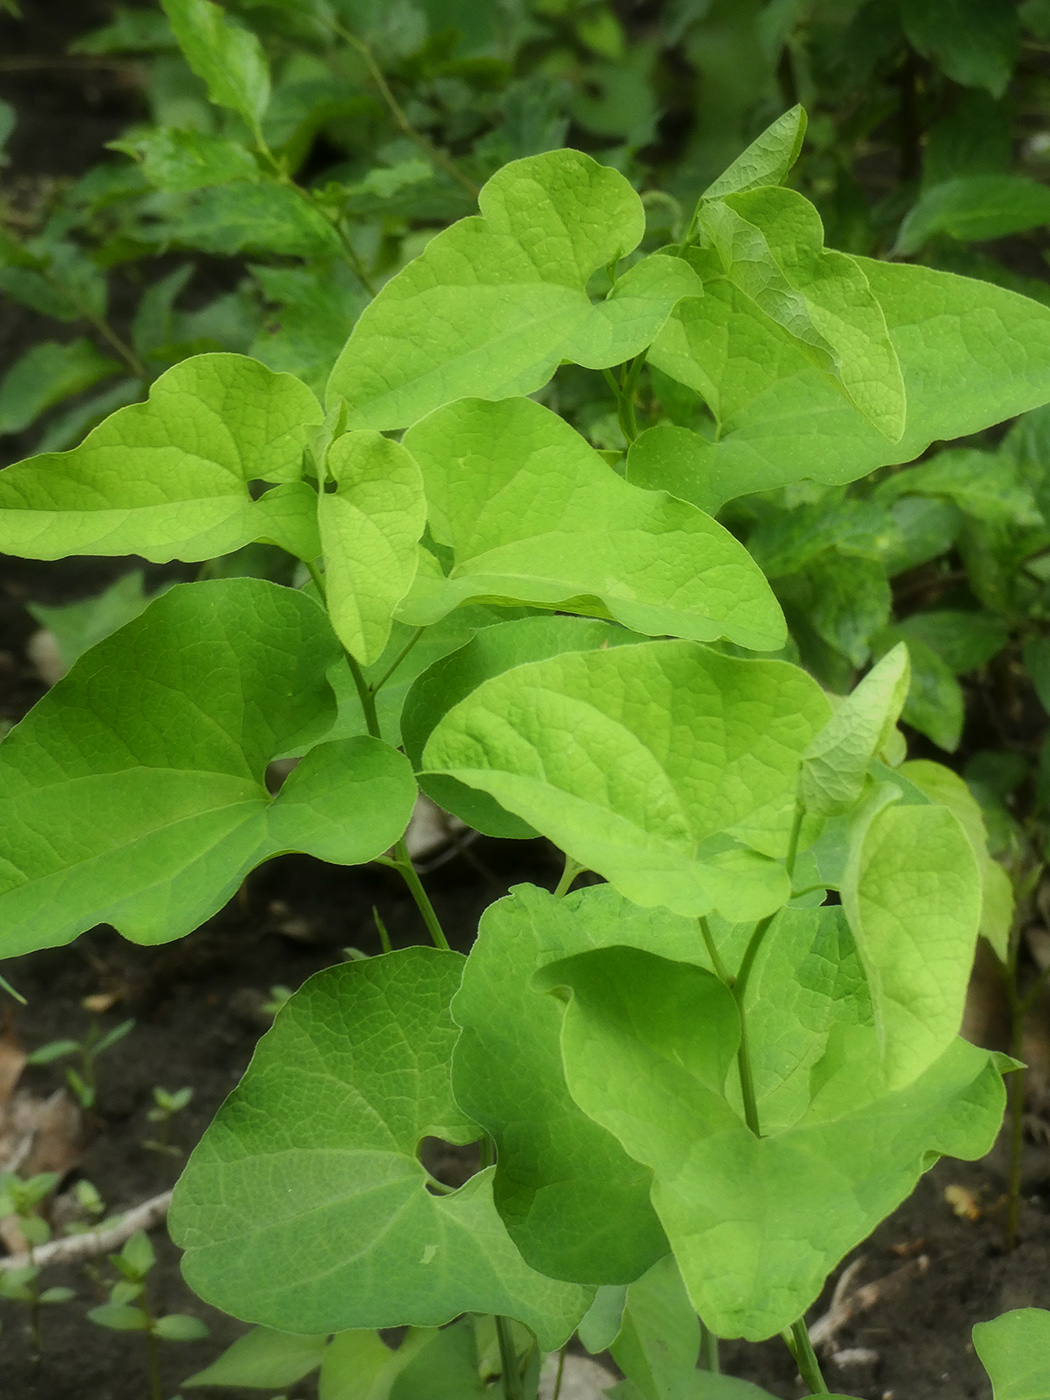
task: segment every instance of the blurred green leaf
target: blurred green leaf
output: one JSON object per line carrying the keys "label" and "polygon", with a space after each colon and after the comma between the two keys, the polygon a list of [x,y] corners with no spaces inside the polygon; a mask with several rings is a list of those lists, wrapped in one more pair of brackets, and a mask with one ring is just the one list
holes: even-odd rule
{"label": "blurred green leaf", "polygon": [[926,190],[902,223],[894,249],[898,256],[907,256],[917,251],[934,235],[943,233],[962,241],[989,240],[1050,224],[1050,188],[1024,176],[986,174],[959,177]]}
{"label": "blurred green leaf", "polygon": [[109,356],[102,354],[91,341],[81,338],[71,342],[61,343],[46,341],[36,344],[16,361],[0,382],[0,435],[19,433],[32,424],[46,410],[64,399],[81,392],[121,371],[121,364]]}

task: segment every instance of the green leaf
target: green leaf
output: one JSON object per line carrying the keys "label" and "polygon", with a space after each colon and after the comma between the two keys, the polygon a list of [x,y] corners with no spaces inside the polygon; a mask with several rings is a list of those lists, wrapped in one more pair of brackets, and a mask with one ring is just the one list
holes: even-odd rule
{"label": "green leaf", "polygon": [[27,603],[27,610],[39,625],[51,631],[55,638],[63,667],[68,670],[85,651],[141,614],[152,599],[144,591],[144,572],[136,569],[117,581],[99,595],[81,602],[50,607]]}
{"label": "green leaf", "polygon": [[850,660],[854,667],[861,667],[869,659],[873,639],[888,621],[891,605],[890,589],[882,566],[875,560],[829,551],[811,564],[805,573],[810,584],[809,621],[819,636]]}
{"label": "green leaf", "polygon": [[527,398],[494,403],[469,398],[439,410],[407,432],[404,443],[423,469],[432,539],[454,551],[450,575],[424,573],[398,615],[407,622],[427,624],[472,597],[533,604],[612,617],[633,630],[650,635],[673,634],[706,641],[722,636],[757,650],[776,650],[784,641],[782,616],[767,583],[743,547],[719,524],[682,502],[629,485],[559,416]]}
{"label": "green leaf", "polygon": [[[712,974],[638,950],[607,947],[554,964],[543,975],[548,986],[567,985],[572,993],[562,1028],[562,1053],[569,1090],[583,1110],[620,1139],[628,1153],[654,1170],[653,1203],[668,1235],[694,1307],[718,1336],[760,1340],[790,1325],[816,1299],[832,1266],[910,1191],[937,1153],[973,1158],[987,1150],[999,1127],[1004,1100],[1002,1082],[990,1055],[958,1039],[929,1071],[908,1088],[855,1105],[848,1078],[832,1103],[817,1101],[791,1128],[758,1138],[750,1132],[721,1094],[739,1034],[732,995]],[[858,1072],[866,1083],[872,1046],[864,1044]]]}
{"label": "green leaf", "polygon": [[[389,1400],[481,1400],[492,1393],[480,1376],[477,1335],[474,1318],[468,1317],[432,1335],[418,1351],[406,1358],[390,1389]],[[405,1349],[403,1342],[395,1356]]]}
{"label": "green leaf", "polygon": [[964,719],[964,700],[963,693],[951,670],[938,653],[913,632],[909,634],[895,624],[882,630],[872,642],[877,656],[903,640],[907,644],[910,660],[911,681],[908,697],[902,713],[903,720],[927,736],[945,752],[953,752],[959,747]]}
{"label": "green leaf", "polygon": [[408,426],[433,409],[469,394],[491,399],[531,393],[543,386],[564,357],[597,369],[624,361],[646,348],[679,297],[702,290],[698,280],[683,260],[653,255],[619,279],[606,301],[592,306],[585,289],[592,274],[630,253],[645,229],[642,203],[623,176],[578,151],[560,150],[509,163],[488,181],[478,198],[482,214],[458,222],[429,241],[423,253],[391,280],[363,313],[333,371],[328,390],[330,404],[341,397],[349,406],[348,426],[383,430]]}
{"label": "green leaf", "polygon": [[199,190],[182,210],[144,228],[153,242],[165,244],[172,242],[212,253],[230,255],[244,251],[302,258],[343,256],[343,250],[337,231],[306,194],[292,187],[271,182],[253,183],[242,181]]}
{"label": "green leaf", "polygon": [[[551,616],[525,618],[484,627],[464,645],[437,661],[417,677],[407,695],[401,717],[401,733],[406,754],[416,768],[421,767],[426,741],[444,715],[486,680],[516,666],[566,652],[626,644],[637,640],[631,632],[599,620]],[[420,785],[436,803],[487,835],[524,840],[536,835],[534,829],[499,806],[489,794],[467,786],[450,777],[424,776]]]}
{"label": "green leaf", "polygon": [[621,1329],[610,1347],[613,1358],[626,1377],[634,1383],[646,1400],[694,1400],[697,1360],[700,1344],[700,1327],[696,1312],[686,1292],[679,1269],[672,1255],[666,1255],[628,1288]]}
{"label": "green leaf", "polygon": [[256,265],[250,268],[268,300],[275,302],[279,309],[274,321],[267,324],[252,343],[250,353],[273,370],[293,373],[321,397],[333,365],[344,345],[354,323],[368,299],[354,276],[340,260],[328,266],[271,268]]}
{"label": "green leaf", "polygon": [[375,432],[361,431],[340,436],[330,447],[326,459],[326,473],[336,490],[322,490],[317,497],[318,525],[324,558],[327,604],[333,627],[344,647],[362,664],[371,664],[382,654],[390,635],[394,611],[409,590],[417,568],[417,545],[426,524],[426,504],[420,468],[408,450]]}
{"label": "green leaf", "polygon": [[984,87],[995,97],[1002,97],[1010,78],[1018,51],[1020,35],[1015,7],[1011,5],[989,5],[983,0],[901,0],[901,21],[909,41],[921,55],[934,59],[948,77],[965,86]]}
{"label": "green leaf", "polygon": [[893,1087],[908,1085],[945,1052],[959,1030],[981,913],[982,879],[973,848],[960,820],[946,806],[899,805],[894,788],[883,788],[875,792],[865,813],[857,821],[841,891],[842,901],[869,983],[887,1082]]}
{"label": "green leaf", "polygon": [[259,40],[251,31],[231,23],[221,7],[206,0],[161,0],[181,50],[193,71],[206,82],[210,101],[239,113],[253,130],[257,130],[270,99],[270,81],[268,65]]}
{"label": "green leaf", "polygon": [[979,932],[988,940],[1002,961],[1006,962],[1014,912],[1013,888],[1009,876],[989,852],[987,830],[981,808],[964,780],[943,765],[925,760],[904,763],[898,771],[923,791],[931,802],[945,806],[958,818],[969,840],[981,874],[982,898]]}
{"label": "green leaf", "polygon": [[147,1233],[143,1230],[137,1230],[125,1243],[120,1253],[121,1264],[128,1277],[136,1280],[143,1279],[156,1262],[155,1253]]}
{"label": "green leaf", "polygon": [[[892,445],[850,405],[773,320],[749,310],[725,281],[708,283],[704,298],[689,297],[678,304],[650,351],[650,361],[706,398],[714,384],[724,401],[720,439],[714,443],[684,429],[658,427],[643,433],[629,451],[627,478],[647,487],[664,488],[710,512],[735,497],[804,479],[840,484],[863,476],[880,466],[914,460],[934,441],[961,437],[1044,403],[1050,396],[1050,309],[999,287],[923,267],[857,258],[881,307],[902,372],[908,410],[904,437]],[[649,441],[655,434],[660,448],[654,452]]]}
{"label": "green leaf", "polygon": [[952,179],[925,190],[902,222],[894,249],[898,256],[914,255],[930,238],[943,233],[961,241],[979,241],[999,238],[1050,224],[1050,189],[1037,181],[1021,176],[1002,174],[975,174]]}
{"label": "green leaf", "polygon": [[695,915],[717,907],[730,918],[753,919],[774,911],[788,898],[782,867],[740,847],[722,832],[795,789],[803,750],[828,717],[829,705],[815,681],[785,662],[730,659],[690,642],[665,641],[564,655],[523,666],[486,681],[442,718],[423,752],[427,771],[445,773],[488,793],[635,902]]}
{"label": "green leaf", "polygon": [[50,341],[41,342],[20,357],[0,381],[0,434],[19,433],[31,425],[46,410],[60,401],[120,372],[122,366],[113,359],[100,353],[88,339],[80,339],[62,344]]}
{"label": "green leaf", "polygon": [[[787,331],[806,357],[831,378],[848,400],[891,442],[899,441],[905,428],[905,392],[897,357],[888,335],[885,319],[861,266],[849,255],[823,249],[824,228],[815,208],[799,193],[776,187],[768,187],[729,197],[723,202],[701,206],[700,227],[710,236],[726,277],[753,307]],[[720,402],[708,402],[720,418],[724,411]]]}
{"label": "green leaf", "polygon": [[124,1305],[103,1305],[88,1310],[87,1317],[93,1322],[100,1326],[113,1330],[132,1330],[145,1331],[149,1329],[149,1320],[146,1314],[140,1309]]}
{"label": "green leaf", "polygon": [[797,104],[771,124],[704,192],[703,200],[715,200],[731,194],[782,183],[800,154],[807,124],[806,111]]}
{"label": "green leaf", "polygon": [[1035,1308],[1024,1308],[1006,1312],[992,1321],[976,1324],[973,1329],[973,1346],[993,1384],[994,1400],[1047,1400],[1050,1391],[1047,1378],[1050,1373],[1050,1312]]}
{"label": "green leaf", "polygon": [[263,177],[252,153],[239,143],[172,127],[160,127],[111,143],[110,148],[122,151],[141,162],[143,173],[150,184],[160,189],[182,192],[240,181],[257,182]]}
{"label": "green leaf", "polygon": [[[264,538],[311,560],[318,552],[314,492],[299,480],[302,454],[312,428],[321,422],[321,410],[310,390],[289,375],[276,375],[255,361],[231,354],[208,354],[183,361],[152,384],[149,401],[121,409],[94,430],[80,446],[65,454],[44,454],[6,468],[0,475],[0,548],[23,557],[53,559],[70,554],[140,555],[154,562],[208,559]],[[250,483],[260,479],[284,484],[253,501]]]}
{"label": "green leaf", "polygon": [[940,452],[932,459],[908,470],[890,476],[876,487],[874,499],[886,503],[897,500],[906,494],[943,495],[965,512],[982,521],[1024,526],[1043,526],[1043,518],[1028,486],[1023,479],[1017,461],[1007,453],[992,453],[969,449],[957,449]]}
{"label": "green leaf", "polygon": [[1008,627],[1001,618],[992,613],[937,610],[915,614],[894,624],[896,633],[903,636],[910,644],[914,638],[934,650],[954,674],[963,674],[986,664],[1008,644],[1010,635]]}
{"label": "green leaf", "polygon": [[169,1228],[186,1253],[182,1267],[191,1286],[206,1300],[249,1320],[302,1332],[402,1325],[439,1326],[467,1310],[515,1317],[534,1331],[545,1351],[563,1344],[592,1300],[590,1290],[546,1279],[528,1268],[513,1246],[492,1204],[490,1168],[448,1196],[431,1194],[416,1150],[426,1134],[464,1145],[481,1132],[453,1103],[448,1067],[457,1032],[447,1009],[464,967],[459,954],[423,948],[410,949],[328,969],[314,976],[285,1006],[258,1048],[248,1072],[198,1145],[177,1187]]}
{"label": "green leaf", "polygon": [[614,1138],[578,1110],[565,1085],[558,1042],[561,1015],[555,1002],[533,986],[533,975],[551,961],[610,942],[667,949],[675,956],[701,946],[695,923],[663,911],[644,911],[624,901],[609,885],[576,892],[563,900],[524,884],[485,911],[451,1010],[462,1031],[453,1056],[453,1089],[460,1106],[488,1132],[498,1146],[493,1198],[512,1238],[531,1265],[552,1276],[606,1284],[630,1283],[667,1251],[666,1240],[649,1202],[650,1174],[626,1156]]}
{"label": "green leaf", "polygon": [[154,1334],[164,1340],[173,1341],[190,1341],[199,1340],[209,1335],[209,1329],[202,1320],[187,1314],[168,1314],[156,1319],[153,1329]]}
{"label": "green leaf", "polygon": [[313,748],[272,799],[262,779],[269,759],[303,750],[324,736],[334,717],[334,701],[324,675],[340,654],[322,610],[302,594],[257,579],[241,578],[177,586],[154,601],[141,616],[90,650],[5,739],[0,752],[0,797],[6,841],[0,876],[3,956],[62,943],[96,923],[107,921],[138,942],[162,942],[190,931],[232,897],[247,871],[275,853],[296,849],[342,865],[369,861],[393,844],[407,826],[416,791],[407,760],[383,743],[365,738],[335,741]]}
{"label": "green leaf", "polygon": [[906,699],[910,677],[907,649],[899,643],[868,674],[836,710],[829,721],[810,743],[803,756],[799,790],[800,799],[809,811],[826,816],[844,812],[853,807],[860,797],[870,763],[882,749],[895,725]]}
{"label": "green leaf", "polygon": [[[608,1349],[620,1330],[628,1289],[623,1285],[602,1285],[597,1290],[594,1301],[577,1328],[577,1338],[591,1355],[596,1355]],[[558,1067],[560,1073],[560,1056]]]}
{"label": "green leaf", "polygon": [[183,1389],[210,1385],[276,1389],[291,1385],[318,1367],[324,1354],[327,1340],[327,1335],[304,1336],[257,1327],[238,1339],[209,1366],[181,1382]]}

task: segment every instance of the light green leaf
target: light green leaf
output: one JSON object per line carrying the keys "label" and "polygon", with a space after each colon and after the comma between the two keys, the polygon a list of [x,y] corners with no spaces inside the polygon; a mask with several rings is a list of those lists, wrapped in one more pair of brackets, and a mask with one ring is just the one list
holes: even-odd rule
{"label": "light green leaf", "polygon": [[891,594],[883,566],[872,559],[828,550],[806,569],[806,578],[810,586],[808,620],[820,637],[857,667],[863,666],[869,659],[874,638],[888,620],[891,607]]}
{"label": "light green leaf", "polygon": [[840,895],[868,978],[887,1082],[894,1088],[909,1084],[946,1051],[959,1030],[981,913],[981,876],[971,843],[957,816],[944,806],[882,805],[885,790],[877,790],[866,813],[857,819]]}
{"label": "light green leaf", "polygon": [[189,932],[226,903],[249,870],[273,854],[296,849],[342,865],[361,863],[381,854],[403,833],[417,792],[407,759],[381,742],[361,737],[313,747],[273,799],[262,780],[269,759],[306,749],[324,736],[334,718],[334,701],[324,675],[340,654],[324,614],[307,596],[260,580],[242,578],[178,586],[156,599],[142,615],[91,649],[6,738],[0,750],[0,802],[6,846],[0,868],[0,951],[5,957],[67,941],[97,923],[108,922],[136,941],[156,944]]}
{"label": "light green leaf", "polygon": [[[717,443],[672,427],[649,429],[631,446],[627,477],[641,485],[664,488],[710,512],[734,497],[805,479],[838,484],[861,477],[880,466],[914,460],[933,442],[967,435],[1046,402],[1050,395],[1050,309],[999,287],[925,267],[856,258],[882,308],[904,382],[908,411],[904,437],[893,445],[851,407],[774,321],[750,311],[725,281],[709,283],[705,297],[680,301],[650,351],[650,361],[706,398],[717,391],[722,432]],[[661,451],[651,455],[647,440],[655,433],[664,435]],[[669,450],[668,434],[674,435],[675,453]]]}
{"label": "light green leaf", "polygon": [[905,426],[905,393],[897,356],[890,341],[884,316],[861,267],[849,255],[823,249],[824,228],[815,208],[799,193],[776,187],[765,187],[701,207],[700,226],[711,238],[727,279],[764,314],[787,331],[810,361],[829,376],[846,397],[891,443],[900,440]]}
{"label": "light green leaf", "polygon": [[[405,700],[401,718],[401,733],[406,754],[417,769],[421,766],[426,741],[444,715],[484,681],[516,666],[568,651],[587,650],[630,643],[639,639],[633,634],[603,621],[555,616],[525,618],[485,627],[451,654],[436,661],[414,681]],[[485,834],[512,839],[527,839],[536,835],[532,827],[503,809],[486,793],[444,776],[425,776],[420,784],[437,804]]]}
{"label": "light green leaf", "polygon": [[110,1304],[91,1308],[86,1315],[95,1324],[112,1330],[125,1331],[131,1330],[146,1331],[149,1326],[149,1318],[141,1309],[121,1304]]}
{"label": "light green leaf", "polygon": [[526,398],[493,403],[468,398],[439,410],[407,432],[404,443],[423,469],[432,538],[454,551],[450,574],[424,573],[398,615],[408,623],[427,624],[470,598],[530,603],[614,618],[636,632],[711,640],[721,636],[757,650],[775,650],[784,642],[782,615],[767,583],[742,546],[719,524],[678,500],[633,488],[607,466],[596,451],[558,415]]}
{"label": "light green leaf", "polygon": [[695,923],[663,911],[645,911],[624,901],[609,885],[579,891],[561,900],[533,886],[522,885],[485,912],[451,1011],[462,1031],[453,1056],[453,1089],[458,1103],[497,1143],[497,1166],[492,1190],[497,1208],[525,1259],[546,1274],[597,1283],[630,1283],[667,1251],[666,1239],[649,1202],[650,1174],[625,1155],[615,1139],[579,1111],[565,1086],[558,1043],[561,1016],[555,1001],[533,986],[534,972],[568,955],[613,942],[668,951],[674,957],[703,949]]}
{"label": "light green leaf", "polygon": [[770,185],[780,185],[795,163],[801,150],[807,123],[806,111],[797,104],[771,124],[704,192],[703,200],[712,200],[736,193]]}
{"label": "light green leaf", "polygon": [[362,664],[369,665],[380,657],[389,639],[395,608],[409,590],[417,568],[417,545],[426,524],[426,505],[420,468],[406,448],[374,432],[358,431],[339,437],[327,451],[326,472],[337,488],[331,492],[323,490],[317,496],[318,525],[325,566],[327,604],[333,627],[344,647]]}
{"label": "light green leaf", "polygon": [[[606,1350],[615,1339],[620,1329],[627,1296],[627,1287],[623,1285],[602,1285],[597,1290],[594,1301],[577,1328],[577,1339],[591,1355],[597,1355]],[[558,1067],[560,1073],[560,1057]]]}
{"label": "light green leaf", "polygon": [[884,746],[899,716],[907,695],[910,677],[907,648],[898,643],[868,674],[836,710],[829,721],[810,743],[803,757],[799,791],[800,800],[809,811],[826,816],[844,812],[853,807],[860,797],[869,765]]}
{"label": "light green leaf", "polygon": [[329,400],[345,399],[349,408],[348,426],[383,430],[408,426],[433,409],[469,394],[492,400],[534,392],[548,380],[562,358],[573,357],[595,369],[634,357],[650,343],[676,300],[703,288],[684,261],[655,255],[619,279],[607,301],[592,307],[585,288],[591,275],[629,253],[641,239],[645,225],[642,202],[623,176],[578,151],[560,150],[509,163],[487,182],[479,197],[481,215],[460,221],[430,240],[423,253],[391,280],[364,312],[333,371],[328,390]]}
{"label": "light green leaf", "polygon": [[257,1049],[249,1071],[196,1148],[175,1192],[169,1228],[186,1253],[182,1266],[188,1282],[206,1300],[247,1319],[304,1332],[401,1325],[438,1326],[468,1310],[515,1317],[533,1330],[546,1351],[563,1344],[589,1305],[592,1291],[545,1278],[528,1268],[513,1246],[492,1204],[490,1168],[450,1195],[431,1195],[416,1150],[426,1134],[462,1145],[479,1137],[479,1128],[455,1106],[449,1082],[449,1062],[457,1033],[447,1009],[463,972],[460,954],[413,948],[328,969],[314,977],[286,1003]]}
{"label": "light green leaf", "polygon": [[992,1321],[976,1324],[973,1329],[973,1346],[993,1384],[994,1400],[1047,1400],[1050,1395],[1050,1312],[1035,1307],[1007,1311]]}
{"label": "light green leaf", "polygon": [[174,242],[211,253],[230,255],[243,251],[304,258],[341,256],[343,252],[338,233],[307,195],[292,187],[271,182],[253,183],[243,181],[202,189],[193,196],[184,209],[144,229],[155,243],[167,244]]}
{"label": "light green leaf", "polygon": [[164,1340],[173,1341],[190,1341],[199,1340],[209,1335],[209,1330],[206,1324],[200,1319],[188,1314],[167,1314],[156,1319],[153,1328],[154,1335]]}
{"label": "light green leaf", "polygon": [[[303,384],[288,375],[276,375],[255,361],[233,354],[208,354],[183,361],[153,383],[148,401],[118,410],[69,453],[33,457],[0,472],[0,548],[22,557],[52,559],[71,554],[139,555],[153,561],[209,559],[257,539],[269,539],[311,560],[317,553],[314,492],[299,481],[303,449],[322,416],[317,400]],[[253,501],[249,483],[259,480],[287,483]]]}
{"label": "light green leaf", "polygon": [[45,341],[36,345],[17,360],[0,381],[0,435],[18,433],[30,426],[43,412],[60,401],[120,372],[122,367],[117,361],[100,353],[89,340],[81,338],[71,342],[61,343]]}
{"label": "light green leaf", "polygon": [[327,1341],[326,1335],[304,1336],[262,1328],[254,1328],[227,1348],[215,1362],[180,1383],[183,1388],[194,1388],[205,1385],[277,1389],[294,1383],[318,1367],[323,1357]]}
{"label": "light green leaf", "polygon": [[931,802],[945,806],[958,818],[969,840],[981,874],[982,897],[979,933],[987,939],[1003,962],[1007,959],[1009,937],[1013,922],[1014,906],[1013,888],[1008,874],[989,853],[986,826],[981,808],[964,780],[943,765],[925,760],[904,763],[898,772],[923,791]]}
{"label": "light green leaf", "polygon": [[193,71],[206,82],[210,101],[238,112],[253,130],[257,130],[270,98],[270,79],[267,61],[258,38],[249,30],[231,23],[221,7],[206,0],[161,0],[182,52]]}
{"label": "light green leaf", "polygon": [[621,1329],[610,1347],[613,1358],[626,1377],[634,1383],[646,1400],[694,1400],[697,1360],[700,1344],[700,1324],[673,1256],[666,1255],[628,1288]]}
{"label": "light green leaf", "polygon": [[696,915],[716,907],[731,918],[754,919],[774,910],[788,898],[782,866],[741,848],[720,833],[795,789],[803,750],[828,717],[830,706],[817,685],[802,671],[783,662],[737,660],[688,642],[666,641],[562,656],[524,666],[488,680],[441,719],[423,753],[427,771],[446,773],[487,792],[637,903]]}
{"label": "light green leaf", "polygon": [[1015,6],[987,4],[985,0],[902,0],[901,21],[909,41],[921,55],[934,59],[948,77],[965,86],[984,87],[995,97],[1002,96],[1010,79],[1018,49],[1020,36]]}
{"label": "light green leaf", "polygon": [[895,624],[882,630],[873,641],[874,652],[879,655],[902,640],[906,642],[910,658],[911,681],[908,697],[902,713],[903,720],[926,735],[947,752],[954,752],[959,746],[964,719],[964,699],[962,691],[951,670],[936,651],[912,631],[907,633]]}
{"label": "light green leaf", "polygon": [[954,674],[962,674],[984,665],[999,653],[1009,642],[1009,629],[1001,618],[992,613],[937,610],[915,614],[895,624],[895,631],[908,641],[919,640],[935,651]]}
{"label": "light green leaf", "polygon": [[122,151],[140,161],[146,179],[157,188],[175,191],[187,191],[239,181],[257,182],[263,177],[251,152],[238,143],[197,132],[170,127],[160,127],[110,143],[110,148]]}
{"label": "light green leaf", "polygon": [[632,949],[606,948],[554,964],[543,974],[548,985],[568,985],[572,992],[562,1030],[562,1053],[569,1090],[585,1113],[620,1139],[628,1153],[654,1171],[653,1204],[664,1225],[694,1306],[716,1335],[760,1340],[790,1325],[818,1295],[832,1266],[907,1194],[934,1156],[945,1153],[971,1159],[983,1154],[996,1136],[1004,1103],[1002,1082],[990,1055],[958,1039],[917,1083],[854,1108],[846,1083],[834,1114],[813,1110],[785,1131],[756,1138],[726,1102],[721,1092],[738,1036],[732,995],[716,978],[693,967]]}

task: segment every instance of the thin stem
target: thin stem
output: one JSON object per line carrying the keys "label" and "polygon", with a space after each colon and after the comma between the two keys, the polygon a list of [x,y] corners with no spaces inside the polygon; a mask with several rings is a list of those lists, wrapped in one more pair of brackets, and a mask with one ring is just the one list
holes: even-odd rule
{"label": "thin stem", "polygon": [[449,944],[429,898],[412,863],[404,836],[395,844],[395,866],[404,880],[423,918],[435,946],[440,949],[449,950]]}
{"label": "thin stem", "polygon": [[378,720],[373,692],[367,683],[360,666],[353,656],[347,651],[346,656],[362,707],[367,728],[370,735],[375,738],[381,738],[380,728]]}
{"label": "thin stem", "polygon": [[719,1345],[719,1338],[708,1329],[701,1318],[700,1322],[701,1332],[701,1368],[715,1374],[720,1374]]}
{"label": "thin stem", "polygon": [[803,1318],[799,1318],[792,1326],[790,1331],[781,1334],[795,1361],[803,1380],[809,1388],[811,1394],[828,1394],[828,1388],[825,1382]]}
{"label": "thin stem", "polygon": [[506,1317],[498,1315],[494,1318],[500,1352],[502,1376],[502,1387],[505,1400],[525,1400],[517,1356],[509,1323]]}
{"label": "thin stem", "polygon": [[322,574],[315,564],[309,561],[303,561],[311,580],[318,591],[320,595],[322,602],[326,602],[326,590]]}
{"label": "thin stem", "polygon": [[793,877],[802,823],[804,816],[804,808],[801,802],[796,801],[794,814],[785,861],[785,868],[789,878]]}
{"label": "thin stem", "polygon": [[560,1400],[561,1389],[564,1371],[568,1342],[561,1349],[559,1353],[559,1359],[551,1400]]}
{"label": "thin stem", "polygon": [[378,681],[373,682],[370,686],[373,695],[381,689],[418,641],[425,631],[425,627],[419,627],[400,651],[394,660]]}
{"label": "thin stem", "polygon": [[149,1368],[151,1391],[151,1400],[163,1400],[163,1392],[161,1380],[159,1354],[156,1338],[151,1326],[146,1332],[146,1337],[149,1359]]}
{"label": "thin stem", "polygon": [[585,868],[566,853],[563,873],[553,893],[556,898],[562,898],[569,890],[574,880]]}
{"label": "thin stem", "polygon": [[746,988],[752,967],[762,942],[775,916],[769,915],[758,923],[752,933],[744,953],[735,981],[734,991],[738,993],[738,1000],[742,1000],[743,994]]}
{"label": "thin stem", "polygon": [[709,925],[705,916],[700,916],[698,920],[705,946],[716,974],[725,985],[732,990],[734,980],[730,975],[723,962],[714,941]]}
{"label": "thin stem", "polygon": [[479,187],[464,174],[448,156],[413,125],[398,102],[391,89],[369,46],[342,25],[336,23],[333,27],[355,50],[364,60],[371,77],[399,128],[475,198],[479,195]]}

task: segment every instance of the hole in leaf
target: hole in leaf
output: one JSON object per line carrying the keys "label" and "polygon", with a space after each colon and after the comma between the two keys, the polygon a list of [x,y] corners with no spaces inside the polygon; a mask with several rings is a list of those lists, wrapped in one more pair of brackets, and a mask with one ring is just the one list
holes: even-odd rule
{"label": "hole in leaf", "polygon": [[463,1146],[452,1144],[440,1138],[427,1136],[421,1140],[417,1154],[422,1166],[437,1185],[427,1182],[427,1189],[437,1195],[447,1194],[440,1186],[455,1190],[460,1187],[481,1169],[480,1143],[476,1142]]}

